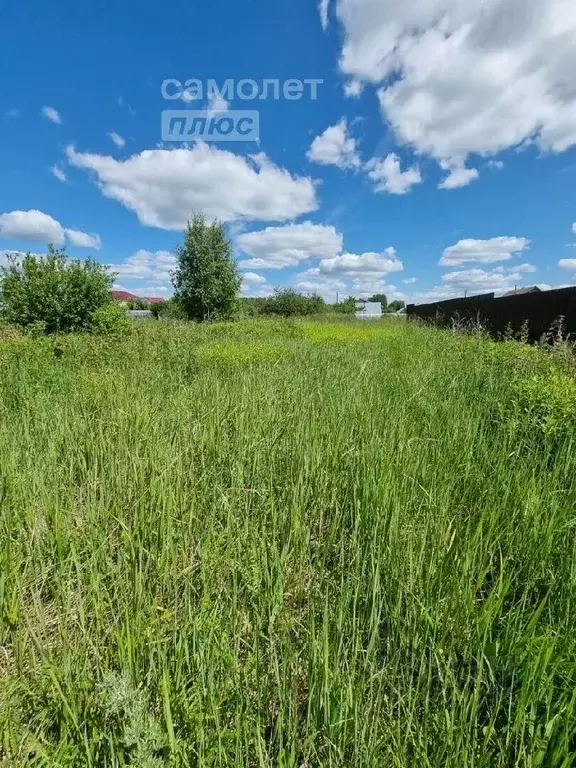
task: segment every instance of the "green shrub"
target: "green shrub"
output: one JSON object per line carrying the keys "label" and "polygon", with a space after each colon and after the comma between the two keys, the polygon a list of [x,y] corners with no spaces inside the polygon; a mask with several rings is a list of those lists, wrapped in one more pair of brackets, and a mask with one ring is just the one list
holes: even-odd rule
{"label": "green shrub", "polygon": [[354,315],[357,310],[357,302],[356,297],[350,296],[345,299],[332,305],[332,311],[339,314],[350,315]]}
{"label": "green shrub", "polygon": [[23,328],[46,334],[91,331],[95,312],[113,301],[110,292],[113,279],[106,267],[92,260],[68,259],[64,249],[58,250],[49,245],[47,256],[38,256],[28,253],[19,264],[15,259],[6,267],[0,268],[0,318],[7,323]]}
{"label": "green shrub", "polygon": [[276,289],[274,295],[267,299],[263,309],[264,314],[273,315],[278,315],[286,317],[297,316],[303,316],[322,313],[326,310],[326,305],[322,297],[315,294],[311,296],[307,296],[299,293],[290,288],[284,289]]}
{"label": "green shrub", "polygon": [[186,315],[182,306],[174,297],[171,298],[156,304],[152,304],[150,308],[154,317],[157,319],[172,320],[186,320]]}
{"label": "green shrub", "polygon": [[95,335],[116,337],[120,338],[128,334],[132,328],[131,322],[126,315],[126,311],[119,305],[114,302],[97,309],[94,313],[92,320],[92,331]]}

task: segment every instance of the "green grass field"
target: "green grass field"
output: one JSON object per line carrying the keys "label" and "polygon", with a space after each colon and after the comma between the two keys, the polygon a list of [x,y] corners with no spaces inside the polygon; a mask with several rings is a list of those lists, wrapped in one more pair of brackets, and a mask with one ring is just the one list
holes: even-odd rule
{"label": "green grass field", "polygon": [[7,338],[0,344],[0,753],[8,766],[275,766],[299,768],[335,766],[492,768],[518,766],[568,768],[576,763],[576,389],[572,358],[562,346],[553,354],[514,342],[501,343],[388,321],[375,324],[247,321],[206,327],[146,322],[121,341],[77,336],[53,340]]}

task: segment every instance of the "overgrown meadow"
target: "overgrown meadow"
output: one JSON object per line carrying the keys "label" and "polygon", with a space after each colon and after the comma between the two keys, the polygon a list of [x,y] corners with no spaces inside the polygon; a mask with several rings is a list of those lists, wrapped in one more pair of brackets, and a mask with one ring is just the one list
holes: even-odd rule
{"label": "overgrown meadow", "polygon": [[576,762],[576,535],[575,488],[576,387],[572,353],[562,344],[553,352],[512,342],[493,342],[388,320],[371,324],[256,321],[208,325],[144,322],[123,339],[76,336],[37,340],[4,334],[0,349],[0,754],[9,766],[247,766],[538,767],[568,768]]}

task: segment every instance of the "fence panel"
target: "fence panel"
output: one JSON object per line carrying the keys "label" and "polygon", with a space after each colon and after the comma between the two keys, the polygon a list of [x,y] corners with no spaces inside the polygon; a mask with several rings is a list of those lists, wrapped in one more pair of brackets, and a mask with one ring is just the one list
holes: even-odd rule
{"label": "fence panel", "polygon": [[563,328],[568,335],[576,338],[576,287],[527,294],[519,294],[508,297],[494,298],[494,294],[455,299],[422,305],[408,305],[406,312],[408,317],[417,318],[445,327],[450,327],[455,323],[479,323],[496,337],[504,335],[510,329],[515,333],[519,333],[526,327],[530,341],[535,341],[548,334],[559,318],[563,317]]}

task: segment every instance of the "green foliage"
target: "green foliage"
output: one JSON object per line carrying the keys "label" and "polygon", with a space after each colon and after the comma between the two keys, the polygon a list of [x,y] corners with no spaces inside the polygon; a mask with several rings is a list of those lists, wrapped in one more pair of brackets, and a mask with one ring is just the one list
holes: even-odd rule
{"label": "green foliage", "polygon": [[391,313],[396,312],[405,307],[405,302],[402,300],[394,300],[387,305],[387,309],[384,305],[383,307],[383,311],[387,311]]}
{"label": "green foliage", "polygon": [[264,308],[264,313],[270,315],[279,315],[285,317],[303,316],[321,313],[326,310],[326,305],[322,297],[315,294],[307,296],[297,292],[291,288],[277,288],[272,296],[267,299]]}
{"label": "green foliage", "polygon": [[68,259],[64,249],[58,250],[48,245],[48,253],[44,258],[28,253],[19,264],[14,260],[8,267],[0,268],[0,315],[4,321],[19,327],[47,334],[92,331],[95,312],[111,302],[110,288],[114,280],[107,268],[92,260]]}
{"label": "green foliage", "polygon": [[187,226],[183,245],[178,248],[177,254],[178,262],[173,278],[176,299],[183,309],[189,319],[200,321],[224,319],[234,316],[238,306],[238,294],[241,282],[223,223],[216,221],[208,225],[202,215],[195,214]]}
{"label": "green foliage", "polygon": [[182,320],[186,319],[186,314],[181,304],[176,298],[173,297],[159,303],[152,304],[150,308],[154,317],[157,319],[170,320]]}
{"label": "green foliage", "polygon": [[142,690],[131,683],[126,673],[107,672],[97,688],[97,697],[98,713],[115,743],[115,755],[121,754],[128,763],[143,768],[162,768],[166,763],[161,757],[168,743],[165,734],[151,711],[145,695]]}
{"label": "green foliage", "polygon": [[132,324],[130,320],[126,315],[126,310],[114,301],[101,307],[94,312],[92,320],[92,332],[96,335],[103,336],[107,336],[119,338],[129,333],[132,328]]}
{"label": "green foliage", "polygon": [[244,297],[240,299],[240,315],[246,318],[255,317],[259,317],[265,314],[265,310],[267,302],[267,298],[263,297]]}
{"label": "green foliage", "polygon": [[531,422],[540,429],[546,436],[554,436],[565,430],[576,435],[576,380],[573,375],[569,375],[553,367],[546,373],[540,373],[526,379],[518,381],[515,385],[515,390],[519,404],[529,416]]}
{"label": "green foliage", "polygon": [[340,314],[344,314],[353,315],[357,310],[357,301],[355,297],[350,296],[341,302],[336,303],[332,306],[332,310]]}
{"label": "green foliage", "polygon": [[262,316],[264,314],[263,309],[267,300],[263,297],[253,298],[241,297],[239,302],[240,310],[240,316],[242,319],[247,318],[254,318]]}

